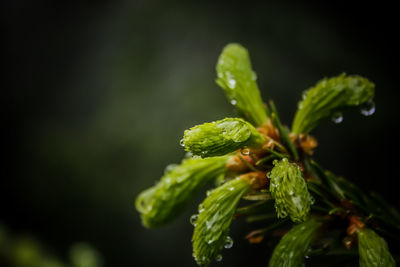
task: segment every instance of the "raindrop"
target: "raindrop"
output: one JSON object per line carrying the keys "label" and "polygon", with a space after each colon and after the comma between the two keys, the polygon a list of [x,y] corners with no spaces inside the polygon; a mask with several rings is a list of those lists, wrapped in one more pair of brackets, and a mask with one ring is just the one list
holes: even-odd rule
{"label": "raindrop", "polygon": [[198,214],[193,214],[190,218],[190,223],[194,226],[196,226],[196,223],[198,218]]}
{"label": "raindrop", "polygon": [[257,76],[256,72],[252,71],[252,80],[255,81],[257,80]]}
{"label": "raindrop", "polygon": [[306,90],[302,92],[302,98],[303,100],[306,99],[308,91]]}
{"label": "raindrop", "polygon": [[232,248],[233,244],[233,239],[229,236],[228,235],[225,239],[224,249],[225,248],[227,249]]}
{"label": "raindrop", "polygon": [[204,211],[204,207],[201,203],[198,207],[198,212],[200,213]]}
{"label": "raindrop", "polygon": [[289,196],[290,194],[291,196],[295,194],[294,193],[291,189],[289,192]]}
{"label": "raindrop", "polygon": [[232,79],[228,79],[228,84],[231,89],[234,89],[236,86],[236,80]]}
{"label": "raindrop", "polygon": [[338,123],[337,124],[342,122],[343,120],[343,114],[340,112],[335,112],[337,113],[333,114],[332,118],[331,118],[334,123]]}
{"label": "raindrop", "polygon": [[211,194],[212,190],[207,190],[206,193],[207,197],[208,196]]}
{"label": "raindrop", "polygon": [[186,158],[190,158],[195,156],[191,153],[191,152],[187,152],[184,156]]}
{"label": "raindrop", "polygon": [[223,258],[221,254],[218,254],[215,259],[217,262],[223,261],[222,260]]}
{"label": "raindrop", "polygon": [[181,139],[180,142],[180,146],[185,147],[184,140],[185,139]]}
{"label": "raindrop", "polygon": [[309,200],[309,202],[311,205],[315,203],[315,198],[314,197],[310,195]]}
{"label": "raindrop", "polygon": [[297,103],[299,104],[297,105],[298,107],[298,109],[302,109],[303,107],[303,102],[302,101]]}
{"label": "raindrop", "polygon": [[170,164],[166,166],[164,170],[164,175],[166,175],[172,171],[172,170],[178,166],[177,164]]}
{"label": "raindrop", "polygon": [[307,260],[310,258],[307,254],[305,257],[306,261]]}
{"label": "raindrop", "polygon": [[250,149],[246,148],[242,148],[241,150],[241,154],[244,155],[249,155],[250,153]]}
{"label": "raindrop", "polygon": [[234,99],[232,99],[231,102],[231,104],[235,106],[237,103],[238,102]]}
{"label": "raindrop", "polygon": [[365,116],[369,116],[373,114],[374,114],[375,110],[375,104],[372,100],[370,101],[369,101],[363,105],[362,105],[360,110],[361,114]]}

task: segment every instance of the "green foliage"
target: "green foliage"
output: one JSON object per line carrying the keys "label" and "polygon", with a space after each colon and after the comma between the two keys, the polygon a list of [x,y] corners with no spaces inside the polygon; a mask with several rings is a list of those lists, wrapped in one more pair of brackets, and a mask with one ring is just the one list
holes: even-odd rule
{"label": "green foliage", "polygon": [[295,267],[302,266],[303,263],[311,242],[316,231],[321,224],[316,219],[312,219],[305,222],[295,226],[286,234],[282,238],[278,244],[275,248],[269,263],[269,267]]}
{"label": "green foliage", "polygon": [[[276,107],[271,100],[264,106],[256,83],[247,50],[237,44],[229,44],[223,50],[217,64],[217,84],[223,88],[229,100],[245,119],[229,118],[199,125],[185,131],[182,143],[187,151],[204,158],[195,158],[186,160],[165,175],[158,184],[140,194],[135,204],[142,217],[143,224],[147,227],[159,226],[175,218],[195,192],[211,179],[217,178],[216,189],[210,192],[199,208],[199,214],[191,216],[191,221],[195,226],[192,240],[194,258],[199,265],[206,266],[213,260],[220,260],[223,247],[231,247],[229,230],[233,217],[245,217],[248,223],[265,223],[264,227],[251,231],[246,237],[251,244],[261,242],[268,233],[281,234],[292,222],[299,223],[284,235],[275,249],[269,263],[271,267],[292,267],[302,266],[305,256],[322,256],[355,253],[347,249],[357,240],[354,233],[358,230],[360,266],[395,266],[394,261],[387,248],[386,242],[371,230],[362,228],[367,224],[382,233],[400,230],[400,213],[374,193],[366,194],[349,181],[324,169],[310,157],[318,141],[307,134],[323,120],[349,107],[370,104],[374,95],[374,84],[361,76],[343,74],[335,78],[324,79],[304,93],[293,122],[292,132],[281,123]],[[314,251],[309,247],[318,228],[325,229],[313,245]],[[237,205],[242,198],[253,203],[237,209]],[[371,115],[373,109],[362,109],[363,115]],[[246,146],[252,149],[237,151]],[[316,199],[315,204],[310,191]],[[286,217],[291,219],[277,220]]]}
{"label": "green foliage", "polygon": [[40,242],[32,237],[24,235],[14,235],[9,233],[4,225],[2,225],[0,221],[0,265],[5,263],[5,266],[22,267],[99,267],[103,266],[103,262],[101,254],[88,244],[80,243],[75,244],[71,247],[70,254],[70,263],[65,263],[51,254],[51,250],[47,250]]}
{"label": "green foliage", "polygon": [[96,267],[103,266],[102,262],[101,257],[97,251],[95,250],[89,245],[85,243],[78,243],[73,245],[70,250],[70,258],[71,262],[74,267]]}
{"label": "green foliage", "polygon": [[174,219],[194,196],[196,192],[204,186],[208,182],[225,173],[226,170],[225,165],[229,157],[225,156],[223,157],[216,157],[204,159],[196,158],[183,160],[181,164],[173,168],[166,173],[156,185],[142,192],[136,199],[136,208],[141,214],[143,225],[149,228],[158,227]]}
{"label": "green foliage", "polygon": [[251,124],[239,118],[225,118],[225,119],[209,123],[198,125],[184,132],[183,142],[185,146],[185,150],[201,157],[208,157],[225,155],[245,146],[254,147],[259,147],[264,143],[265,139]]}
{"label": "green foliage", "polygon": [[193,246],[193,255],[196,261],[199,265],[206,266],[214,259],[218,256],[221,250],[226,245],[230,225],[239,200],[250,188],[250,184],[244,179],[237,178],[227,182],[221,186],[213,190],[200,206],[198,218],[196,223],[192,240]]}
{"label": "green foliage", "polygon": [[360,258],[360,267],[393,267],[396,265],[394,260],[388,249],[386,241],[378,235],[372,230],[367,228],[357,230],[358,242],[358,247]]}
{"label": "green foliage", "polygon": [[356,106],[360,105],[369,101],[373,98],[375,85],[363,77],[356,75],[347,76],[345,73],[336,77],[330,78],[326,78],[319,82],[313,87],[306,91],[303,96],[303,100],[299,102],[298,109],[293,122],[292,128],[292,132],[296,134],[308,133],[319,124],[322,120],[333,116],[347,107]]}
{"label": "green foliage", "polygon": [[307,219],[310,209],[310,205],[312,204],[311,197],[308,191],[306,182],[304,180],[301,172],[299,168],[296,164],[289,162],[286,158],[280,161],[274,161],[274,166],[269,175],[270,181],[270,189],[271,195],[275,200],[275,205],[278,217],[283,218],[289,215],[293,222],[301,222]]}
{"label": "green foliage", "polygon": [[216,83],[225,91],[227,97],[231,104],[235,106],[241,115],[254,125],[258,126],[264,123],[267,119],[264,106],[260,94],[256,81],[256,74],[252,69],[248,52],[245,48],[238,44],[228,44],[223,50],[220,56],[216,67],[217,77]]}

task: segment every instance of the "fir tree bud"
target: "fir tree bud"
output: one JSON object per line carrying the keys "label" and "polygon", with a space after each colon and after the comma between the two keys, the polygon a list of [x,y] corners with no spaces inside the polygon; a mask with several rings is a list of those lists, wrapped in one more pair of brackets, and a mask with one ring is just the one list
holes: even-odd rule
{"label": "fir tree bud", "polygon": [[373,98],[375,85],[367,79],[357,75],[350,75],[342,74],[342,75],[328,79],[326,78],[319,82],[313,87],[307,90],[303,95],[303,100],[299,102],[297,111],[292,126],[292,132],[296,134],[307,134],[320,123],[323,119],[333,117],[347,107],[357,106],[369,101]]}
{"label": "fir tree bud", "polygon": [[193,255],[197,263],[202,266],[206,266],[214,259],[218,256],[221,250],[226,244],[228,238],[229,228],[238,203],[241,197],[250,190],[251,186],[246,179],[237,178],[227,182],[219,187],[213,190],[203,202],[195,225],[194,233],[192,238],[193,248]]}
{"label": "fir tree bud", "polygon": [[312,199],[310,195],[305,181],[299,168],[296,164],[291,163],[285,158],[279,162],[275,159],[273,168],[269,174],[270,182],[270,187],[269,187],[271,195],[275,200],[275,207],[279,218],[283,218],[289,215],[293,222],[302,222],[306,220],[308,216],[312,202]]}
{"label": "fir tree bud", "polygon": [[305,222],[295,226],[287,233],[283,237],[275,248],[271,257],[269,264],[270,267],[296,267],[300,266],[304,263],[304,259],[308,250],[313,237],[321,223],[314,219],[312,219]]}
{"label": "fir tree bud", "polygon": [[216,67],[217,75],[216,83],[225,91],[227,97],[231,104],[235,106],[241,115],[256,126],[262,125],[267,119],[264,106],[260,94],[256,81],[256,74],[252,69],[248,52],[245,48],[238,44],[228,44],[223,50],[220,56]]}
{"label": "fir tree bud", "polygon": [[394,260],[388,249],[386,241],[378,235],[372,230],[367,228],[363,228],[357,230],[358,242],[358,248],[360,257],[359,262],[359,267],[393,267],[396,265]]}
{"label": "fir tree bud", "polygon": [[245,146],[254,147],[260,147],[264,143],[265,139],[251,124],[239,118],[225,118],[225,119],[209,123],[205,123],[191,128],[184,132],[183,142],[186,151],[190,152],[195,155],[203,157],[209,157],[225,155]]}
{"label": "fir tree bud", "polygon": [[136,199],[136,208],[141,214],[143,225],[149,228],[161,226],[175,218],[183,209],[190,200],[194,197],[198,190],[202,188],[211,180],[225,174],[226,169],[225,165],[229,157],[225,156],[223,157],[216,157],[204,159],[194,158],[183,160],[181,164],[176,166],[167,172],[156,185],[142,192]]}

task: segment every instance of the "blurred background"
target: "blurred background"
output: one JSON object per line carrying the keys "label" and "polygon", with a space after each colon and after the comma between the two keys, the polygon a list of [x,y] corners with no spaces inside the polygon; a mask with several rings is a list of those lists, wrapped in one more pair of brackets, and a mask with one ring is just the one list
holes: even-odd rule
{"label": "blurred background", "polygon": [[[222,49],[228,42],[238,42],[248,48],[264,99],[274,99],[283,120],[289,126],[302,92],[322,78],[344,72],[366,76],[376,84],[376,113],[366,118],[357,110],[346,112],[341,125],[326,121],[313,132],[320,144],[314,156],[323,166],[357,183],[365,190],[373,190],[384,195],[389,202],[399,207],[397,180],[398,170],[397,156],[390,155],[398,149],[398,77],[395,8],[381,4],[367,5],[320,1],[305,3],[287,1],[226,3],[177,1],[95,1],[63,2],[19,0],[2,2],[3,48],[6,71],[2,83],[6,125],[3,130],[6,149],[0,194],[0,223],[9,235],[29,235],[42,244],[48,252],[63,261],[68,261],[68,250],[78,242],[84,242],[100,253],[105,266],[196,266],[191,251],[192,227],[188,219],[206,193],[201,194],[181,217],[166,227],[150,231],[141,226],[140,218],[133,205],[136,195],[160,178],[167,163],[179,163],[184,153],[179,143],[185,129],[202,122],[234,116],[235,112],[215,83],[215,64]],[[242,238],[250,228],[239,220],[234,222],[232,232],[235,247],[223,253],[224,260],[214,266],[246,266],[249,262],[266,266],[270,253],[271,240],[251,246]],[[389,244],[392,250],[398,250],[398,244]]]}

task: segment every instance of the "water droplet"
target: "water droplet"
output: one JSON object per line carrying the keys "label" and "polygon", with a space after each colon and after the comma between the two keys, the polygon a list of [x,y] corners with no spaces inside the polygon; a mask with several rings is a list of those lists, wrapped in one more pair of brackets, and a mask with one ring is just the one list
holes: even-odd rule
{"label": "water droplet", "polygon": [[221,254],[218,254],[215,259],[217,262],[223,261],[222,260],[223,258]]}
{"label": "water droplet", "polygon": [[302,92],[302,98],[303,100],[306,99],[308,91],[306,90]]}
{"label": "water droplet", "polygon": [[164,175],[166,175],[172,171],[172,170],[178,166],[178,164],[170,164],[166,166],[164,170]]}
{"label": "water droplet", "polygon": [[198,207],[198,212],[200,213],[204,211],[204,207],[201,203]]}
{"label": "water droplet", "polygon": [[294,193],[291,189],[289,192],[289,196],[290,194],[291,196],[295,194]]}
{"label": "water droplet", "polygon": [[236,80],[235,80],[231,78],[229,79],[228,80],[228,86],[232,89],[234,89],[236,86]]}
{"label": "water droplet", "polygon": [[332,118],[331,118],[334,123],[338,123],[337,124],[342,122],[343,120],[343,114],[340,112],[335,112],[337,113],[333,114]]}
{"label": "water droplet", "polygon": [[212,190],[207,190],[206,193],[207,197],[208,196],[211,194]]}
{"label": "water droplet", "polygon": [[230,191],[234,191],[235,188],[234,187],[230,187],[229,189]]}
{"label": "water droplet", "polygon": [[194,226],[196,226],[196,223],[198,218],[198,214],[193,214],[190,218],[190,223]]}
{"label": "water droplet", "polygon": [[256,72],[252,71],[252,80],[255,81],[257,80],[257,76]]}
{"label": "water droplet", "polygon": [[369,116],[373,114],[374,114],[375,110],[375,104],[372,100],[370,101],[369,101],[363,105],[362,105],[360,110],[361,114],[365,116]]}
{"label": "water droplet", "polygon": [[302,101],[297,103],[299,104],[297,105],[298,107],[298,109],[302,109],[303,107],[303,102]]}
{"label": "water droplet", "polygon": [[238,102],[234,99],[232,99],[231,102],[231,104],[235,106],[237,103]]}
{"label": "water droplet", "polygon": [[244,155],[249,155],[250,153],[250,149],[246,148],[242,148],[241,150],[241,154]]}
{"label": "water droplet", "polygon": [[305,255],[305,258],[306,260],[310,258],[308,255]]}
{"label": "water droplet", "polygon": [[184,140],[185,139],[181,139],[180,142],[180,146],[185,147]]}
{"label": "water droplet", "polygon": [[233,239],[229,236],[228,235],[225,239],[224,249],[225,248],[227,249],[232,248],[233,244]]}

